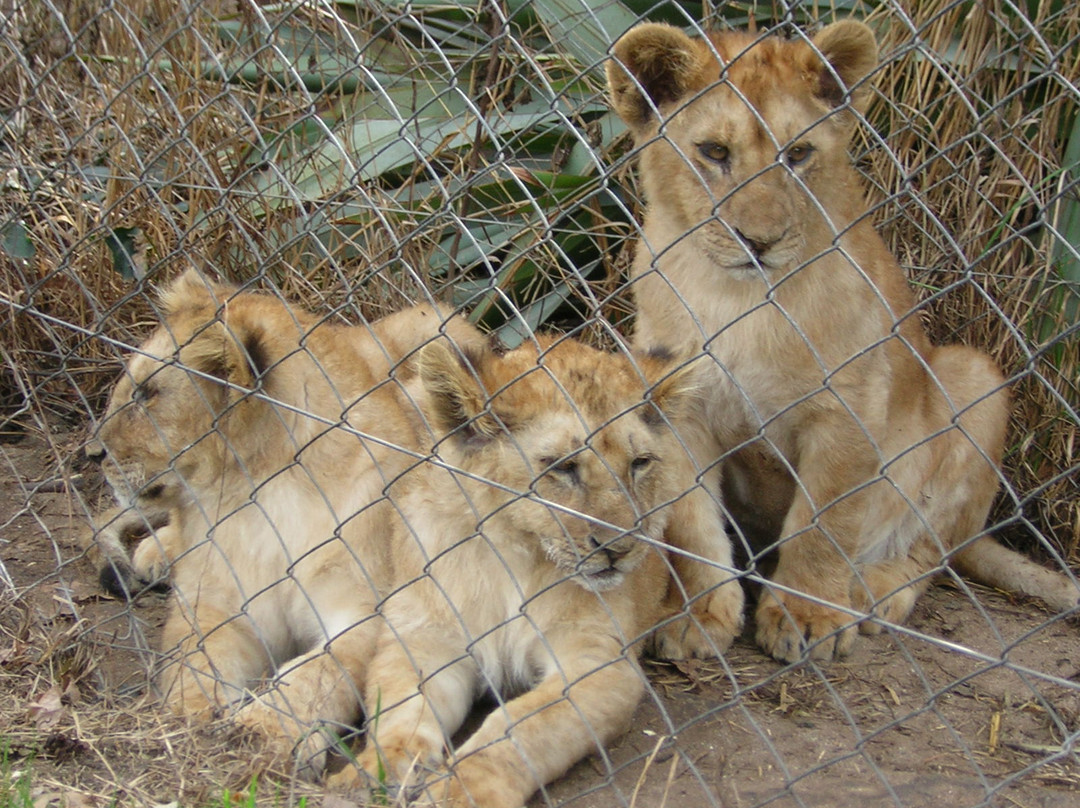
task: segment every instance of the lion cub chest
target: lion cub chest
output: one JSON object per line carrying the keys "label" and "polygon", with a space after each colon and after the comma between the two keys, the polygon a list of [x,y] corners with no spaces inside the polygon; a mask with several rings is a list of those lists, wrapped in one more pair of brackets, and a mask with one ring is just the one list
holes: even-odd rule
{"label": "lion cub chest", "polygon": [[524,692],[542,677],[544,632],[549,625],[558,621],[561,605],[559,575],[542,573],[549,564],[528,549],[494,545],[487,536],[462,523],[461,511],[468,511],[468,503],[454,498],[436,502],[419,492],[402,507],[408,523],[408,536],[402,535],[396,548],[395,571],[402,586],[389,598],[383,611],[394,634],[433,633],[432,640],[453,645],[477,669],[477,688],[506,694]]}
{"label": "lion cub chest", "polygon": [[763,433],[787,455],[785,444],[796,425],[836,398],[872,422],[889,408],[883,394],[889,389],[891,368],[891,316],[879,296],[871,295],[853,311],[835,307],[830,287],[841,278],[862,291],[870,289],[864,281],[845,260],[840,265],[824,260],[801,267],[795,275],[771,286],[763,277],[737,277],[723,267],[713,267],[689,239],[671,247],[661,268],[653,267],[648,255],[640,255],[634,271],[640,306],[634,340],[640,349],[665,349],[680,355],[705,357],[697,366],[710,393],[706,405],[709,423],[722,425],[723,441],[730,445]]}

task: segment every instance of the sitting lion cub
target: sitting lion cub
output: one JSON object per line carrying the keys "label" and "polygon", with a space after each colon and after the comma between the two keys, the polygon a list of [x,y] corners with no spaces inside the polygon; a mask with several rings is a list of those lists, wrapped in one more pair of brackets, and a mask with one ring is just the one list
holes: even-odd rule
{"label": "sitting lion cub", "polygon": [[[394,379],[409,377],[410,366],[395,364],[443,332],[464,345],[484,340],[462,320],[443,321],[431,307],[411,308],[368,327],[336,325],[263,294],[243,293],[187,272],[162,293],[163,323],[132,357],[87,452],[101,463],[119,502],[138,512],[113,518],[100,542],[107,562],[102,579],[129,593],[171,564],[172,600],[161,643],[165,658],[158,683],[168,704],[179,713],[207,719],[222,708],[238,707],[237,719],[288,748],[303,740],[301,764],[318,770],[324,749],[313,730],[321,722],[349,724],[360,715],[359,689],[375,646],[375,608],[389,582],[391,506],[382,491],[415,463],[420,421]],[[157,530],[128,560],[122,537],[131,527]],[[250,690],[272,675],[272,687],[245,703]]]}
{"label": "sitting lion cub", "polygon": [[1008,405],[1003,377],[990,358],[968,347],[935,347],[927,340],[902,270],[873,228],[845,149],[857,114],[869,101],[868,77],[878,61],[874,38],[867,26],[849,20],[826,27],[811,39],[727,32],[702,40],[661,24],[640,24],[618,40],[607,70],[612,103],[640,145],[640,171],[648,206],[632,273],[638,311],[636,345],[702,356],[711,369],[709,392],[682,433],[704,467],[722,460],[724,502],[757,551],[779,541],[779,564],[757,607],[757,642],[779,660],[832,657],[850,650],[856,613],[870,611],[887,621],[903,621],[933,574],[947,561],[978,580],[1040,597],[1057,610],[1077,606],[1076,583],[1008,551],[981,533],[998,484]]}
{"label": "sitting lion cub", "polygon": [[[668,424],[694,395],[685,370],[671,375],[668,361],[602,353],[567,339],[545,338],[500,357],[490,351],[467,353],[463,361],[439,343],[422,349],[416,394],[435,437],[435,457],[389,491],[402,518],[394,559],[397,587],[381,608],[385,623],[365,687],[365,703],[371,734],[358,763],[330,779],[331,787],[401,786],[407,795],[424,789],[437,804],[455,807],[518,808],[534,791],[623,730],[645,686],[635,658],[646,633],[664,614],[669,582],[667,562],[657,546],[669,521],[697,518],[685,508],[696,476],[690,459]],[[449,741],[485,690],[506,697],[463,744],[454,748]]]}

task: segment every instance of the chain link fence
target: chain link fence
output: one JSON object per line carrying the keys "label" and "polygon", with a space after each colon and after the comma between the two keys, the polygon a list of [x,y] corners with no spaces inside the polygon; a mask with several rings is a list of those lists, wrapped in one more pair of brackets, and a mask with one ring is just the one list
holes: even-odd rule
{"label": "chain link fence", "polygon": [[[1080,272],[1080,10],[1065,2],[664,3],[567,0],[436,2],[0,0],[0,352],[0,805],[406,804],[428,798],[438,804],[620,806],[1074,806],[1080,791],[1080,653],[1075,624],[1080,537],[1077,447]],[[699,34],[736,29],[806,44],[832,21],[864,20],[878,43],[877,65],[851,82],[842,65],[822,81],[860,94],[849,150],[867,198],[851,229],[871,221],[905,271],[914,299],[837,367],[818,357],[817,387],[769,414],[753,388],[740,391],[761,417],[747,435],[715,439],[686,414],[742,374],[722,347],[749,314],[710,327],[708,296],[683,295],[672,255],[717,212],[755,272],[768,268],[769,239],[741,230],[723,194],[671,245],[641,228],[647,205],[669,194],[667,175],[642,178],[637,159],[653,145],[673,145],[701,182],[733,172],[727,133],[710,130],[685,147],[676,123],[645,134],[610,107],[606,75],[618,37],[644,20]],[[850,390],[845,371],[873,379],[862,359],[919,328],[936,344],[967,344],[991,356],[1005,378],[893,455],[848,399],[856,440],[878,469],[824,501],[800,531],[824,530],[841,576],[869,582],[872,564],[830,533],[838,502],[860,502],[866,531],[891,518],[864,494],[892,484],[918,522],[933,521],[934,497],[906,492],[901,466],[952,427],[979,442],[969,416],[1005,385],[1011,395],[999,476],[992,447],[932,494],[993,500],[986,526],[927,542],[911,580],[925,590],[908,619],[885,608],[900,585],[847,602],[785,578],[786,507],[816,497],[815,476],[775,431],[805,401]],[[948,567],[987,534],[1035,561],[1028,574],[1060,587],[1043,600],[976,584]],[[823,633],[799,623],[794,652],[762,637],[760,602],[787,591],[840,611],[843,625]],[[768,132],[773,157],[742,188],[798,174],[807,155],[802,132]],[[764,497],[794,470],[780,503],[739,504],[738,471],[763,440],[783,455],[745,485]],[[826,218],[829,245],[808,256],[756,306],[769,308],[824,253],[848,254],[848,227]],[[665,288],[681,296],[694,350],[642,338],[663,331]],[[438,766],[444,739],[409,740],[410,766],[394,769],[396,727],[445,730],[456,779]],[[671,99],[640,66],[628,92],[644,93],[643,120],[669,112]],[[504,537],[529,533],[546,541],[524,568]],[[854,620],[871,629],[841,659],[823,659]],[[510,598],[504,620],[490,617],[482,590]],[[518,691],[545,682],[548,700],[522,706]],[[822,316],[846,329],[840,294]],[[425,535],[456,538],[418,558]],[[809,323],[781,305],[805,345]],[[828,442],[823,463],[845,455]],[[752,221],[778,214],[763,202]]]}

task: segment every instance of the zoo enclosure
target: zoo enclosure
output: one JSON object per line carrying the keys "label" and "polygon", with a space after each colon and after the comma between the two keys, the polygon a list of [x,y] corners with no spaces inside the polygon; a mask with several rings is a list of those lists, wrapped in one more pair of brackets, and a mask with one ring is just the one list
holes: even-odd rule
{"label": "zoo enclosure", "polygon": [[[963,341],[991,352],[1008,374],[1014,401],[1003,491],[989,529],[1051,564],[1080,561],[1080,503],[1076,449],[1080,291],[1080,116],[1080,11],[1062,2],[992,2],[704,4],[549,0],[477,4],[324,2],[285,4],[4,0],[0,5],[0,158],[5,192],[0,200],[1,403],[4,420],[1,454],[18,483],[19,513],[34,513],[41,490],[22,476],[13,448],[22,440],[44,440],[52,454],[51,478],[89,479],[76,450],[127,350],[138,343],[154,318],[153,286],[192,263],[350,321],[370,319],[429,296],[451,301],[510,345],[539,327],[567,329],[602,347],[632,328],[633,303],[626,286],[630,248],[641,216],[628,138],[604,101],[602,67],[612,40],[640,18],[702,28],[798,26],[854,15],[874,25],[882,49],[873,102],[853,149],[877,224],[920,294],[922,316],[936,341]],[[973,754],[978,742],[956,729],[951,736],[990,801],[1018,780],[1063,767],[1062,782],[1075,784],[1076,714],[1060,704],[1076,696],[1069,676],[1012,664],[1006,642],[980,664],[1017,671],[1047,715],[1045,750],[992,774]],[[731,695],[670,726],[689,727],[738,708],[761,736],[766,722],[739,702],[776,679],[767,672],[750,684],[722,665],[719,681],[738,682]],[[46,522],[42,538],[62,562],[59,574],[77,575],[79,557]],[[15,592],[44,587],[46,579],[13,566],[2,574]],[[789,770],[785,786],[830,767],[829,760]],[[73,498],[80,519],[98,506],[93,486]],[[1059,625],[1033,611],[1035,634]],[[911,714],[930,709],[942,686]]]}

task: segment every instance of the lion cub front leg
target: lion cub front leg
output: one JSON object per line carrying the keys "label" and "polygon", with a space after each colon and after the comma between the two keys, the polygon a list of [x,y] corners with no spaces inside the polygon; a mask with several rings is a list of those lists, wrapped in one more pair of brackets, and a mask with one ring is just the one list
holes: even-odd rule
{"label": "lion cub front leg", "polygon": [[851,614],[851,584],[855,569],[852,561],[858,554],[863,511],[870,500],[868,484],[873,472],[865,460],[875,455],[859,441],[846,442],[842,437],[851,431],[850,420],[826,418],[815,430],[809,426],[800,444],[799,483],[792,503],[784,521],[777,570],[763,588],[756,613],[756,638],[760,647],[779,661],[795,662],[807,654],[814,659],[827,660],[849,654],[857,635],[856,620]]}
{"label": "lion cub front leg", "polygon": [[743,619],[744,593],[733,568],[732,550],[719,509],[707,491],[699,485],[671,506],[672,513],[664,539],[672,548],[671,561],[675,575],[669,586],[664,605],[666,614],[675,616],[657,630],[653,639],[653,654],[664,659],[717,656],[728,648],[741,630]]}
{"label": "lion cub front leg", "polygon": [[161,648],[166,656],[156,681],[166,704],[174,713],[209,722],[224,707],[243,698],[248,683],[264,674],[269,669],[270,661],[265,649],[248,622],[235,618],[235,611],[200,602],[194,612],[175,594],[163,631]]}
{"label": "lion cub front leg", "polygon": [[371,663],[364,689],[364,703],[369,732],[365,748],[357,757],[357,766],[349,766],[329,779],[328,785],[334,789],[359,791],[376,790],[401,791],[407,794],[423,787],[431,774],[440,769],[444,760],[447,740],[461,725],[472,706],[478,678],[478,668],[465,651],[467,643],[457,626],[432,622],[425,627],[399,633],[388,627],[382,629],[377,651]]}
{"label": "lion cub front leg", "polygon": [[627,727],[645,686],[642,674],[617,643],[587,627],[572,632],[545,632],[545,638],[553,654],[545,677],[531,690],[494,710],[472,737],[456,753],[449,781],[431,790],[431,796],[454,808],[519,808],[535,790],[567,771],[574,763],[615,739]]}
{"label": "lion cub front leg", "polygon": [[332,727],[344,728],[351,725],[360,715],[360,689],[375,648],[376,627],[373,620],[359,623],[333,639],[326,647],[319,647],[287,663],[271,686],[243,705],[236,714],[236,722],[269,740],[280,755],[292,758],[298,774],[306,779],[313,779],[323,772],[328,751],[337,743]]}

